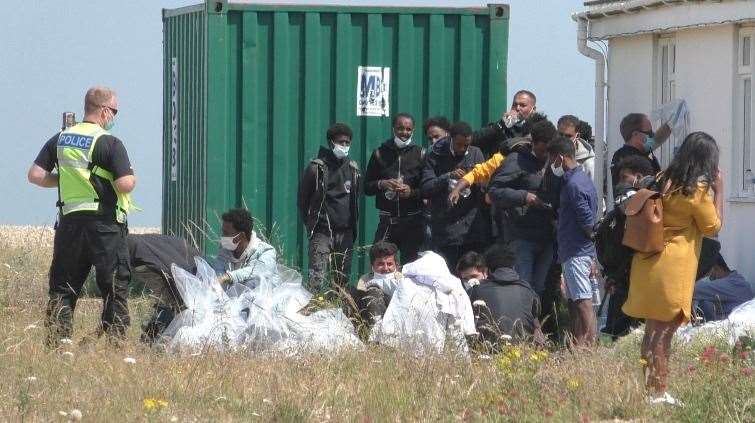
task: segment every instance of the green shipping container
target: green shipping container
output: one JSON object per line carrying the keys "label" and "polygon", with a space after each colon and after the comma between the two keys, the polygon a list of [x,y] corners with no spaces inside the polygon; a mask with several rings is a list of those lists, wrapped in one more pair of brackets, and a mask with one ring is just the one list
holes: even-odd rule
{"label": "green shipping container", "polygon": [[[221,212],[232,207],[247,207],[257,219],[257,230],[282,249],[286,263],[302,268],[306,266],[307,238],[296,208],[297,188],[301,172],[325,141],[325,130],[335,121],[345,122],[355,131],[350,156],[364,170],[372,150],[391,136],[390,115],[408,111],[418,119],[414,140],[425,143],[421,128],[424,118],[442,114],[453,120],[464,120],[477,127],[498,118],[506,106],[506,76],[509,6],[500,4],[479,8],[430,8],[264,5],[243,1],[209,1],[199,5],[164,11],[164,94],[163,233],[186,237],[210,253],[215,252]],[[373,198],[362,198],[358,245],[371,245],[378,220]],[[364,269],[366,255],[358,251],[353,272]]]}

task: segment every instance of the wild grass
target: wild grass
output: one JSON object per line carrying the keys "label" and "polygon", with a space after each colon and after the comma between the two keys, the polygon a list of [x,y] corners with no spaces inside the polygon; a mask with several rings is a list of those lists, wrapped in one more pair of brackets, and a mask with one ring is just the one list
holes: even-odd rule
{"label": "wild grass", "polygon": [[[94,330],[99,316],[101,301],[91,298],[81,300],[76,310],[74,342],[55,352],[43,347],[44,333],[43,316],[51,251],[50,230],[1,227],[0,232],[0,381],[0,421],[219,421],[501,421],[524,422],[557,421],[630,421],[755,422],[755,378],[752,374],[752,353],[744,360],[720,340],[701,340],[688,345],[674,344],[670,391],[687,405],[680,408],[646,404],[638,355],[639,339],[631,335],[614,344],[573,352],[555,347],[545,351],[513,346],[494,356],[473,355],[469,360],[450,355],[420,358],[372,345],[363,351],[287,356],[276,354],[221,353],[209,352],[199,355],[170,355],[149,349],[139,342],[140,324],[148,317],[149,298],[136,298],[129,303],[133,321],[126,344],[116,349],[103,340],[90,346],[79,346],[79,341]],[[712,354],[711,343],[718,348]]]}

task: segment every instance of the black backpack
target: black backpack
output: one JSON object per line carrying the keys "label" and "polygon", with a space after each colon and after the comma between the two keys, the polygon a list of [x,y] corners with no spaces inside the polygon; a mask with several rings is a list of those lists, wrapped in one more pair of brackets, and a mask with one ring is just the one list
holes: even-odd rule
{"label": "black backpack", "polygon": [[606,214],[595,226],[594,236],[597,258],[604,270],[604,274],[609,275],[621,274],[628,270],[634,251],[628,247],[624,246],[622,242],[624,231],[625,216],[617,207]]}

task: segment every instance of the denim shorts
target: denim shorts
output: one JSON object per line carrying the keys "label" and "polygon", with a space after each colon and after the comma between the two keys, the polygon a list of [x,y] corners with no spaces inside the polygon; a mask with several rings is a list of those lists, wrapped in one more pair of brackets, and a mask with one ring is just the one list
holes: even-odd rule
{"label": "denim shorts", "polygon": [[566,287],[567,298],[573,301],[592,299],[592,286],[590,277],[593,259],[589,256],[576,256],[565,260],[562,264],[563,275]]}

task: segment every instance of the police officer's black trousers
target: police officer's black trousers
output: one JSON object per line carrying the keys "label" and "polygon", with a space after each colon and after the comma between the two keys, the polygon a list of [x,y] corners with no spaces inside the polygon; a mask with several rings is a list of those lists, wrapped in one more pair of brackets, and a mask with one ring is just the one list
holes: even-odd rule
{"label": "police officer's black trousers", "polygon": [[92,266],[94,266],[96,274],[96,283],[103,300],[100,332],[122,338],[130,322],[127,308],[128,285],[130,277],[129,257],[126,241],[127,227],[118,223],[89,217],[63,217],[55,233],[53,258],[49,278],[49,298],[46,324],[49,330],[48,345],[55,347],[61,338],[71,338],[73,315],[79,295]]}

